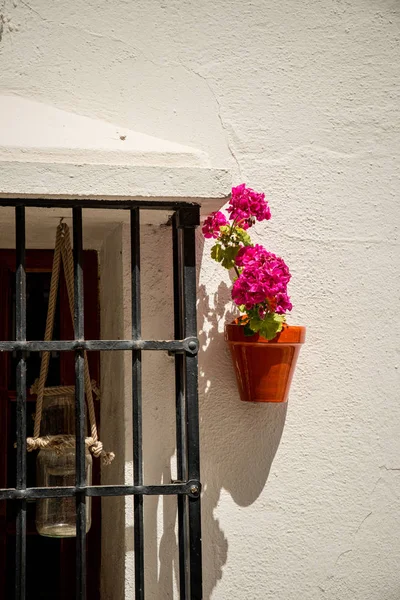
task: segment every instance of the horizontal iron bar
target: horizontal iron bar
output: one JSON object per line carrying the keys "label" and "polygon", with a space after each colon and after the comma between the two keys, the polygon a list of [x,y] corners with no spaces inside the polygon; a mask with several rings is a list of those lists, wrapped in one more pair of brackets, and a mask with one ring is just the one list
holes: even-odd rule
{"label": "horizontal iron bar", "polygon": [[173,352],[186,352],[193,355],[197,354],[198,350],[198,340],[194,337],[189,337],[183,340],[171,340],[167,341],[155,340],[91,340],[37,341],[0,341],[0,352],[7,351],[74,351],[78,350],[97,351],[151,350]]}
{"label": "horizontal iron bar", "polygon": [[122,485],[112,486],[108,485],[73,487],[54,487],[28,488],[25,490],[18,490],[14,488],[6,489],[0,489],[0,500],[13,500],[30,499],[53,498],[74,497],[79,493],[83,493],[88,496],[98,496],[102,497],[106,496],[149,495],[187,495],[191,497],[197,497],[202,489],[199,481],[189,481],[162,485],[144,485],[138,486]]}
{"label": "horizontal iron bar", "polygon": [[60,208],[76,208],[105,209],[126,210],[135,208],[139,208],[147,210],[175,210],[190,206],[200,206],[196,203],[191,203],[180,201],[166,200],[128,200],[92,199],[70,199],[18,198],[0,198],[0,206],[20,206],[44,208],[49,208],[53,207]]}

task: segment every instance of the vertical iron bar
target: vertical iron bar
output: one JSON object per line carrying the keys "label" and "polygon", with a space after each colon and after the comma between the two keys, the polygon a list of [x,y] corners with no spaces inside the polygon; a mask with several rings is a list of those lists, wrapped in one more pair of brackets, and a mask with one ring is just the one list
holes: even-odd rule
{"label": "vertical iron bar", "polygon": [[[184,359],[183,354],[175,353],[175,384],[176,406],[176,434],[177,456],[177,480],[182,481],[187,480],[187,471],[186,422],[184,379]],[[188,558],[188,500],[186,496],[177,496],[178,518],[178,532],[180,600],[186,600],[188,596],[189,583]],[[174,339],[183,339],[182,307],[182,298],[180,292],[182,285],[182,265],[179,259],[179,248],[180,238],[176,220],[176,214],[174,214],[172,222],[173,252],[173,277],[174,299]]]}
{"label": "vertical iron bar", "polygon": [[[86,485],[85,452],[85,402],[84,379],[84,352],[78,349],[75,353],[75,402],[76,436],[76,485],[78,489],[76,497],[76,600],[86,600],[86,510],[85,493],[78,490]],[[73,208],[73,242],[74,264],[74,340],[84,340],[84,305],[82,253],[83,249],[82,234],[82,208]]]}
{"label": "vertical iron bar", "polygon": [[[142,355],[140,350],[133,350],[132,355],[132,399],[133,421],[133,451],[134,473],[134,485],[143,485],[142,407]],[[138,207],[131,210],[131,291],[132,313],[132,339],[138,341],[141,337],[141,300],[140,277],[140,215]],[[134,539],[135,573],[135,600],[144,600],[144,532],[143,495],[134,495]]]}
{"label": "vertical iron bar", "polygon": [[[26,341],[26,284],[25,261],[25,206],[17,206],[15,210],[16,232],[16,341]],[[16,426],[17,448],[16,489],[26,490],[26,363],[24,351],[18,351],[17,356],[16,388],[17,394],[17,405]],[[26,594],[26,500],[20,500],[16,520],[16,567],[15,596],[16,600],[25,600]]]}
{"label": "vertical iron bar", "polygon": [[[183,263],[183,283],[182,287],[183,301],[183,337],[197,336],[196,301],[197,297],[195,235],[195,229],[199,224],[199,206],[181,208],[179,218],[179,225],[182,229],[182,236],[181,259]],[[200,481],[199,423],[198,392],[198,356],[186,353],[184,361],[186,407],[188,479]],[[201,504],[200,493],[195,497],[188,498],[190,556],[189,560],[190,580],[190,600],[202,600],[202,555],[201,532]]]}

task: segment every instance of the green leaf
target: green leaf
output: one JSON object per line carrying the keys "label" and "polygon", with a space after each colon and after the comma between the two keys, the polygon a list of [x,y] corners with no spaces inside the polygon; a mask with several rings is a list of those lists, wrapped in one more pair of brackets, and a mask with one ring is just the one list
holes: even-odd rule
{"label": "green leaf", "polygon": [[255,332],[259,332],[261,336],[269,340],[273,339],[282,329],[285,321],[285,316],[274,313],[267,313],[263,320],[259,317],[255,317],[251,318],[250,323],[250,328]]}
{"label": "green leaf", "polygon": [[230,231],[230,227],[228,226],[222,226],[219,228],[221,233],[224,234],[228,234]]}
{"label": "green leaf", "polygon": [[249,235],[244,229],[237,227],[235,231],[238,241],[243,243],[245,247],[246,246],[251,246],[253,245],[251,241],[251,239]]}
{"label": "green leaf", "polygon": [[246,307],[245,305],[242,305],[238,306],[239,311],[243,313],[244,312],[246,312]]}
{"label": "green leaf", "polygon": [[250,328],[251,326],[252,331],[256,333],[259,332],[261,325],[261,319],[258,317],[251,317],[249,323]]}
{"label": "green leaf", "polygon": [[239,247],[235,246],[228,246],[225,250],[223,259],[222,260],[222,266],[226,268],[227,269],[232,269],[235,263],[235,258],[239,250]]}
{"label": "green leaf", "polygon": [[224,257],[224,252],[220,244],[215,244],[211,249],[211,258],[218,262],[221,262]]}

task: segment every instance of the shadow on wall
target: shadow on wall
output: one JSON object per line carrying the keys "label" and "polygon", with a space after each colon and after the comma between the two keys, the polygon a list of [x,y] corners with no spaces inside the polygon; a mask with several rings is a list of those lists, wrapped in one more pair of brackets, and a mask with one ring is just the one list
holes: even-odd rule
{"label": "shadow on wall", "polygon": [[[226,490],[239,506],[247,507],[257,499],[264,487],[282,434],[286,415],[286,405],[260,404],[249,404],[240,402],[230,356],[221,329],[222,322],[234,318],[225,312],[230,300],[230,288],[222,282],[213,296],[208,296],[204,285],[198,288],[198,327],[200,343],[199,367],[199,386],[201,441],[201,465],[203,488],[203,502],[202,506],[204,599],[209,600],[222,575],[228,554],[228,541],[215,514],[222,490]],[[175,407],[173,358],[158,352],[146,352],[143,359],[144,474],[146,483],[168,483],[175,478]],[[177,597],[179,566],[176,532],[177,522],[177,505],[175,497],[145,497],[145,578],[146,596],[160,600]],[[172,310],[172,262],[171,231],[170,227],[154,228],[143,228],[142,285],[147,294],[142,298],[143,312],[143,338],[168,339],[173,335]],[[197,250],[199,264],[203,248],[200,244]],[[128,539],[133,543],[133,534],[129,531]],[[165,251],[159,254],[160,243]],[[125,550],[134,550],[132,545]]]}
{"label": "shadow on wall", "polygon": [[272,463],[279,445],[285,423],[287,404],[245,403],[240,401],[230,355],[221,328],[223,324],[232,320],[237,315],[225,310],[231,300],[231,289],[222,281],[211,298],[203,285],[199,286],[198,327],[200,344],[199,367],[199,388],[201,431],[201,468],[203,488],[202,516],[203,528],[203,557],[204,599],[209,600],[213,590],[222,576],[228,553],[228,541],[215,514],[223,490],[227,491],[237,505],[244,507],[251,505],[259,496],[266,484]]}
{"label": "shadow on wall", "polygon": [[[168,484],[176,477],[173,468],[176,444],[175,423],[174,365],[174,358],[162,352],[145,352],[142,357],[143,371],[143,433],[144,479],[146,483],[159,484]],[[172,231],[170,226],[144,226],[141,231],[142,239],[142,338],[147,339],[173,339],[173,290],[172,267]],[[174,597],[178,579],[178,553],[175,529],[177,517],[177,502],[174,496],[149,496],[144,498],[145,562],[145,581],[146,597],[163,600]]]}

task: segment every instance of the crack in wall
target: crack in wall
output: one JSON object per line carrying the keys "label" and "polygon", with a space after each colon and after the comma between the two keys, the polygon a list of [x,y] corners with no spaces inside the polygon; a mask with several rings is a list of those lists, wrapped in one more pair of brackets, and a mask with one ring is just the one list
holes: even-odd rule
{"label": "crack in wall", "polygon": [[[365,523],[373,513],[371,510],[362,520],[359,524],[355,530],[353,535],[353,539],[351,543],[351,547],[339,553],[336,559],[332,569],[332,573],[326,577],[326,582],[332,583],[335,579],[337,575],[336,571],[338,567],[341,560],[346,556],[352,553],[357,540],[357,537],[362,528]],[[317,586],[324,594],[327,590],[327,588],[320,584]]]}
{"label": "crack in wall", "polygon": [[[373,511],[370,511],[364,518],[359,525],[356,530],[354,535],[356,539],[356,537],[359,532],[364,524],[367,520],[373,513]],[[355,539],[354,540],[355,542]]]}
{"label": "crack in wall", "polygon": [[[340,553],[337,558],[334,565],[334,569],[336,569],[342,557],[354,551],[353,550],[352,548],[350,549],[348,549]],[[334,578],[334,575],[332,575],[331,578]]]}
{"label": "crack in wall", "polygon": [[[222,110],[220,102],[207,77],[203,75],[199,72],[193,69],[188,67],[181,62],[177,63],[183,68],[190,74],[197,76],[205,82],[207,87],[211,94],[217,107],[217,116],[221,125],[222,130],[224,134],[225,139],[228,150],[237,167],[238,173],[241,180],[242,178],[241,167],[235,151],[233,147],[227,131],[227,127],[224,122],[222,115]],[[232,124],[230,126],[233,131]]]}
{"label": "crack in wall", "polygon": [[[27,2],[24,0],[19,0],[22,5],[26,7],[31,11],[37,15],[42,21],[47,22],[49,21],[44,17],[34,8]],[[17,6],[17,2],[13,5],[16,7]]]}
{"label": "crack in wall", "polygon": [[386,465],[382,465],[381,467],[380,465],[380,469],[383,469],[387,471],[400,471],[400,467],[387,467]]}

